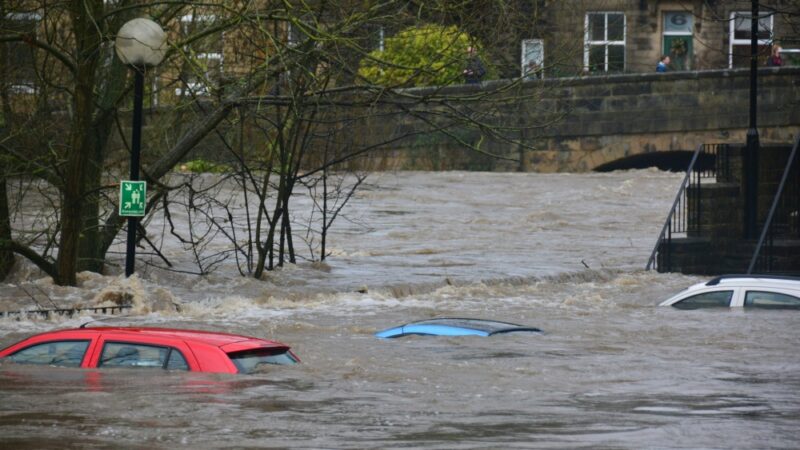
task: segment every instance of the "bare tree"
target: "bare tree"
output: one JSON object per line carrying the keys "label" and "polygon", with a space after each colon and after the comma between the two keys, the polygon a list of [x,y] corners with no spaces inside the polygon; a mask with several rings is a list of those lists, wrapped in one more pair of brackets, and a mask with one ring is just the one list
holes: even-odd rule
{"label": "bare tree", "polygon": [[[188,235],[178,230],[162,233],[190,247],[201,274],[227,257],[242,258],[241,272],[258,277],[271,268],[298,260],[293,229],[293,199],[298,186],[312,190],[314,208],[322,217],[319,227],[310,219],[304,231],[315,229],[322,249],[309,252],[324,259],[327,231],[364,177],[357,174],[349,187],[331,179],[358,159],[399,142],[435,136],[453,140],[466,149],[489,158],[510,158],[495,150],[503,146],[526,147],[537,130],[564,115],[542,106],[540,122],[521,124],[517,118],[520,110],[538,104],[541,97],[534,86],[517,78],[488,84],[477,90],[434,86],[410,89],[373,85],[358,76],[358,61],[372,55],[375,29],[397,30],[423,21],[456,25],[477,39],[494,40],[507,30],[537,23],[529,14],[545,4],[495,0],[488,16],[485,2],[365,2],[346,0],[311,2],[158,2],[144,5],[129,1],[112,2],[71,0],[62,2],[5,2],[0,44],[31,51],[31,89],[21,92],[12,82],[1,85],[5,121],[1,140],[6,170],[0,177],[3,187],[8,179],[23,180],[14,186],[36,187],[54,212],[40,219],[40,233],[28,229],[32,210],[21,205],[4,211],[0,202],[0,257],[11,251],[26,257],[61,284],[74,284],[77,270],[103,270],[107,252],[124,225],[115,208],[116,175],[125,167],[126,105],[130,97],[130,71],[113,55],[113,34],[129,18],[148,14],[169,30],[172,45],[165,62],[156,70],[157,80],[147,94],[155,123],[148,127],[144,176],[155,188],[149,202],[152,214],[168,215],[180,207],[194,218]],[[213,200],[213,187],[195,185],[196,180],[177,182],[167,176],[174,168],[212,142],[222,148],[247,205],[244,217],[234,217],[227,204]],[[223,235],[233,244],[225,253],[204,244]],[[36,18],[33,30],[21,31],[10,23],[21,17]],[[441,61],[432,60],[427,67],[411,67],[411,77],[440,69]],[[508,58],[490,54],[487,63],[508,66]],[[9,268],[6,260],[0,258],[0,275]],[[227,222],[210,211],[227,211]],[[158,254],[158,243],[142,242]],[[353,130],[376,130],[354,137]],[[15,190],[3,197],[25,194]]]}

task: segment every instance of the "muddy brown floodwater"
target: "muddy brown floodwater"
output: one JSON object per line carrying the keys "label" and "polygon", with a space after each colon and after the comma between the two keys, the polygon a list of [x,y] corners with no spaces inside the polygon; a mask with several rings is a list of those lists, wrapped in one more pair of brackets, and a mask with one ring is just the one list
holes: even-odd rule
{"label": "muddy brown floodwater", "polygon": [[[647,170],[601,174],[400,173],[370,175],[370,185],[358,194],[331,236],[332,255],[325,266],[302,263],[270,274],[265,280],[242,279],[230,261],[203,277],[165,271],[139,262],[139,276],[126,280],[116,275],[81,274],[78,288],[60,288],[24,266],[0,288],[3,305],[30,306],[30,296],[62,305],[85,304],[122,293],[136,301],[133,313],[112,323],[220,330],[275,339],[290,344],[303,361],[301,365],[276,367],[264,373],[238,376],[118,370],[100,371],[0,364],[0,448],[424,448],[725,448],[795,448],[800,439],[800,316],[794,312],[709,310],[685,311],[654,307],[659,301],[702,278],[642,271],[682,175]],[[373,332],[408,321],[439,316],[479,317],[536,326],[544,330],[542,335],[509,335],[490,337],[375,339]],[[0,319],[0,348],[35,332],[79,325],[93,318]],[[192,263],[180,245],[168,239],[161,243],[166,255],[188,270]]]}

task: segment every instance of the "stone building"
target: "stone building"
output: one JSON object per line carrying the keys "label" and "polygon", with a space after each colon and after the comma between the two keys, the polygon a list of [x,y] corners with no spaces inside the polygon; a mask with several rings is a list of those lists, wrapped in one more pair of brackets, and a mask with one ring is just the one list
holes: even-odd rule
{"label": "stone building", "polygon": [[[526,97],[539,100],[497,115],[530,130],[519,135],[521,141],[537,149],[527,153],[503,142],[496,143],[495,154],[520,153],[520,170],[592,170],[614,161],[639,154],[693,149],[700,142],[742,142],[747,126],[748,73],[737,69],[748,62],[750,2],[745,0],[506,0],[516,13],[505,29],[491,29],[477,22],[490,20],[483,2],[470,3],[474,8],[465,24],[482,43],[488,60],[496,65],[499,76],[510,80],[485,83],[481,86],[455,86],[447,92],[469,97],[474,89],[492,90],[503,83],[512,83],[522,74],[540,81],[523,83],[519,88]],[[225,87],[247,79],[248,74],[260,74],[270,54],[292,55],[303,39],[302,21],[273,20],[227,28],[224,8],[215,10],[206,5],[185,4],[163,23],[177,56],[158,67],[147,92],[146,106],[169,106],[182,116],[174,126],[164,119],[152,121],[174,135],[190,115],[205,116],[207,104],[218,102]],[[29,110],[43,105],[51,110],[68,111],[68,94],[45,92],[54,82],[35,84],[42,75],[59,77],[52,59],[34,58],[36,49],[21,39],[0,44],[0,89],[30,102]],[[759,114],[765,142],[783,143],[797,132],[797,67],[764,70]],[[800,0],[764,0],[760,22],[761,63],[775,41],[784,47],[786,65],[800,66]],[[398,162],[385,167],[421,168],[428,165],[406,166],[403,159],[419,150],[426,160],[435,154],[437,162],[429,167],[509,169],[483,160],[459,167],[464,145],[445,136],[426,136],[417,143],[397,143]],[[437,19],[383,15],[363,21],[348,39],[362,39],[364,51],[383,48],[384,40],[406,26]],[[48,34],[46,17],[41,7],[0,9],[3,19],[0,33]],[[277,68],[256,94],[279,93],[286,73],[302,73],[303,66]],[[661,54],[671,55],[671,74],[653,74]],[[354,67],[364,52],[341,56],[337,51],[337,66]],[[400,121],[367,124],[392,136]],[[336,83],[351,84],[347,70],[331,70]],[[207,139],[198,146],[208,146],[210,155],[221,153]],[[163,114],[168,108],[151,108],[152,114]],[[455,23],[459,18],[438,17],[443,22]],[[60,14],[49,30],[58,28]]]}
{"label": "stone building", "polygon": [[[541,21],[531,36],[521,39],[519,49],[523,73],[528,60],[534,59],[545,68],[545,76],[572,75],[580,73],[640,73],[653,71],[661,55],[669,55],[671,59],[670,70],[701,70],[743,67],[749,65],[751,1],[665,0],[571,0],[546,2]],[[777,43],[782,46],[785,65],[800,65],[800,2],[793,0],[768,0],[760,2],[759,39],[760,65],[764,65],[772,44]]]}
{"label": "stone building", "polygon": [[[485,46],[486,58],[496,66],[498,77],[509,78],[524,75],[537,78],[594,74],[652,72],[660,56],[665,54],[671,57],[670,70],[704,70],[743,67],[749,62],[750,0],[719,1],[703,0],[508,0],[508,6],[514,8],[516,16],[510,19],[508,29],[487,29],[469,21],[463,24]],[[266,32],[249,34],[247,29],[231,33],[211,33],[179,49],[189,57],[184,67],[161,71],[160,86],[168,96],[206,95],[221,78],[263,61],[272,43],[265,41]],[[785,65],[800,65],[800,0],[766,0],[762,2],[759,32],[760,60],[764,63],[774,42],[782,45]],[[33,49],[23,41],[5,43],[3,47],[4,76],[15,92],[25,93],[33,91],[38,69]],[[43,29],[43,9],[34,2],[21,1],[15,6],[8,4],[2,9],[2,32],[7,33],[25,33],[33,35],[53,32]],[[166,24],[172,42],[177,43],[190,36],[218,27],[222,19],[214,14],[212,7],[192,6]],[[365,25],[372,27],[361,34],[370,38],[369,48],[382,49],[384,39],[415,23],[394,18],[385,24],[375,21]],[[300,34],[284,23],[269,33],[287,42],[298,41]],[[478,3],[472,15],[492,14]],[[417,21],[448,21],[446,17],[428,17]],[[108,1],[109,9],[116,3]]]}

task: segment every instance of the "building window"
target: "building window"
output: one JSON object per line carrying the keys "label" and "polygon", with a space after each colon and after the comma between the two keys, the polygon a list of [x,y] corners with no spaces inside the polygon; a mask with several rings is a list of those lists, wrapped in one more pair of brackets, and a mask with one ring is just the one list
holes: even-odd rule
{"label": "building window", "polygon": [[[33,46],[21,40],[6,42],[7,59],[5,63],[5,83],[12,92],[32,94],[36,92],[37,76],[35,55]],[[8,34],[35,37],[41,16],[35,13],[11,13],[6,15],[4,29]]]}
{"label": "building window", "polygon": [[691,68],[693,53],[693,17],[691,13],[684,11],[664,12],[662,55],[670,56],[670,70],[687,70]]}
{"label": "building window", "polygon": [[781,54],[783,61],[783,66],[800,66],[800,49],[796,48],[788,49],[783,47]]}
{"label": "building window", "polygon": [[[750,43],[751,35],[751,20],[752,16],[751,12],[732,12],[729,27],[729,67],[749,67],[751,55]],[[766,59],[769,54],[773,36],[773,15],[770,13],[766,13],[758,17],[757,43],[759,59]]]}
{"label": "building window", "polygon": [[[193,41],[184,48],[186,59],[181,75],[184,86],[176,89],[176,95],[207,95],[213,90],[214,84],[218,81],[223,68],[223,36],[219,33],[212,33]],[[212,15],[190,15],[181,17],[181,26],[184,39],[201,34],[215,24],[216,17]]]}
{"label": "building window", "polygon": [[543,78],[544,52],[544,47],[542,39],[526,39],[522,40],[521,69],[521,76],[526,79],[534,79]]}
{"label": "building window", "polygon": [[618,12],[592,12],[586,14],[585,25],[584,70],[591,72],[623,72],[625,67],[625,49],[626,27],[625,14]]}

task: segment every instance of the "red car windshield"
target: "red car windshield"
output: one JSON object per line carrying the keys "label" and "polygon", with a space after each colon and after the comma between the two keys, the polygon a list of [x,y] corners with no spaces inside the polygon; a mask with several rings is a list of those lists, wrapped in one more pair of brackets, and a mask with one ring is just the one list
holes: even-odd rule
{"label": "red car windshield", "polygon": [[282,348],[277,349],[255,349],[229,353],[228,356],[237,368],[239,373],[251,373],[259,371],[268,365],[287,365],[296,364],[298,360],[288,349]]}

